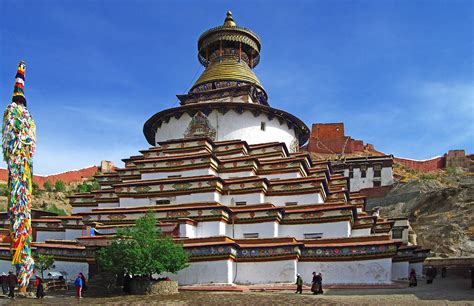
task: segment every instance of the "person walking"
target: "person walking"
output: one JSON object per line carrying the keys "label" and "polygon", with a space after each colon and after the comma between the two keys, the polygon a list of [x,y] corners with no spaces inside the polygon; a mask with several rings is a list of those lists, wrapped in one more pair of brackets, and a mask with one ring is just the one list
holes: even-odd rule
{"label": "person walking", "polygon": [[78,274],[76,279],[75,280],[74,285],[75,283],[76,293],[76,297],[78,298],[82,298],[82,287],[83,285],[82,280],[80,275]]}
{"label": "person walking", "polygon": [[409,287],[416,287],[417,285],[417,278],[415,269],[412,269],[409,275]]}
{"label": "person walking", "polygon": [[431,266],[427,268],[426,273],[426,278],[427,284],[432,284],[433,282],[434,276],[434,272],[435,272],[433,268],[433,266],[432,268]]}
{"label": "person walking", "polygon": [[15,295],[14,293],[15,291],[16,286],[18,281],[16,275],[11,271],[9,271],[8,280],[9,293],[9,297],[14,299]]}
{"label": "person walking", "polygon": [[320,273],[319,272],[317,276],[317,280],[318,294],[323,294],[322,285],[322,274]]}
{"label": "person walking", "polygon": [[317,294],[318,292],[318,290],[317,286],[318,286],[317,282],[318,278],[316,272],[313,272],[312,274],[313,276],[312,281],[311,292],[312,290],[313,294]]}
{"label": "person walking", "polygon": [[36,292],[36,296],[39,300],[39,298],[44,298],[44,290],[43,281],[40,276],[37,275],[36,278],[35,283],[35,287],[37,288]]}
{"label": "person walking", "polygon": [[0,280],[2,288],[2,291],[4,295],[7,295],[8,293],[8,277],[6,273],[4,272],[3,271],[1,277],[0,275]]}
{"label": "person walking", "polygon": [[295,293],[298,294],[296,293],[302,294],[303,281],[300,274],[297,274],[296,282],[297,288]]}

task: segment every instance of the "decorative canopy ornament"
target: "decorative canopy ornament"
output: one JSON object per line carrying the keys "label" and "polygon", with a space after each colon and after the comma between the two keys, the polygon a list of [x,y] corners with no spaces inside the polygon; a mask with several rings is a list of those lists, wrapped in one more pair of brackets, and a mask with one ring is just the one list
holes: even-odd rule
{"label": "decorative canopy ornament", "polygon": [[224,87],[234,87],[250,84],[256,88],[261,94],[262,98],[260,103],[266,105],[267,104],[267,95],[263,87],[252,69],[258,65],[260,58],[261,43],[259,37],[249,29],[237,26],[230,11],[228,11],[223,25],[218,27],[213,28],[203,33],[198,40],[198,58],[201,64],[206,68],[190,90],[190,93],[203,92]]}
{"label": "decorative canopy ornament", "polygon": [[26,107],[26,100],[24,94],[24,87],[26,66],[24,62],[20,61],[18,67],[12,101],[8,106],[4,114],[2,133],[3,139],[2,146],[4,159],[7,164],[9,173],[8,180],[8,212],[10,224],[12,263],[16,268],[19,285],[22,290],[26,290],[34,268],[34,263],[31,253],[32,231],[31,224],[32,176],[32,159],[35,151],[36,129],[34,121]]}

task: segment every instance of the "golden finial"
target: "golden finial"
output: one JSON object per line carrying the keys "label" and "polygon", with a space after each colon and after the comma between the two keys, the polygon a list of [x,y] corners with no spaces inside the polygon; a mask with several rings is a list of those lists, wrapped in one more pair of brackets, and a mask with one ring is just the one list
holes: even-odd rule
{"label": "golden finial", "polygon": [[233,19],[232,13],[231,11],[227,11],[225,20],[224,25],[225,26],[231,27],[235,27],[236,25],[236,24]]}

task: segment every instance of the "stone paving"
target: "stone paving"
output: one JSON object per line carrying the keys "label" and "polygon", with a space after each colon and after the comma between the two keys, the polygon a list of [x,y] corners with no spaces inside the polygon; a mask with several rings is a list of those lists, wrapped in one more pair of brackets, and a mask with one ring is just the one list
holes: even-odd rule
{"label": "stone paving", "polygon": [[334,305],[455,305],[474,305],[474,289],[470,289],[470,280],[464,279],[435,279],[434,285],[427,285],[422,281],[418,287],[397,289],[326,289],[324,295],[313,295],[308,292],[298,295],[291,291],[234,293],[226,292],[183,292],[175,295],[165,296],[125,296],[103,297],[88,297],[78,300],[70,295],[56,296],[48,296],[41,300],[24,299],[18,298],[13,301],[6,299],[0,299],[0,304],[13,305],[128,305],[132,304],[139,305],[260,305],[313,305],[317,304]]}

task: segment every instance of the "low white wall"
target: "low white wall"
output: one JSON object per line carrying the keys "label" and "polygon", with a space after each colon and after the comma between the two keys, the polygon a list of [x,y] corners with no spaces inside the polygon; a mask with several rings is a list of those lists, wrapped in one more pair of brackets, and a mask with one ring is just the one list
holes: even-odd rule
{"label": "low white wall", "polygon": [[313,271],[322,273],[324,288],[324,284],[391,284],[391,273],[392,265],[391,258],[385,258],[383,259],[379,259],[352,261],[317,262],[298,262],[298,271],[302,276],[305,283],[311,283]]}
{"label": "low white wall", "polygon": [[304,239],[304,234],[323,233],[322,238],[328,238],[349,237],[351,230],[350,221],[341,221],[339,222],[320,223],[306,224],[284,224],[280,225],[279,230],[279,237],[294,237],[297,239]]}
{"label": "low white wall", "polygon": [[393,262],[392,269],[392,280],[395,280],[408,279],[409,273],[409,262],[407,261],[403,261],[401,262]]}
{"label": "low white wall", "polygon": [[294,283],[296,279],[297,264],[296,260],[283,260],[279,261],[253,262],[236,262],[235,267],[236,272],[235,283],[240,284],[277,283]]}
{"label": "low white wall", "polygon": [[98,208],[116,208],[120,206],[119,202],[115,202],[117,203],[98,203]]}
{"label": "low white wall", "polygon": [[276,222],[264,222],[260,223],[238,224],[230,225],[231,237],[235,238],[240,239],[244,238],[244,234],[251,233],[258,233],[260,238],[269,238],[278,237],[278,228],[279,224]]}
{"label": "low white wall", "polygon": [[83,235],[89,235],[89,232],[85,232],[81,229],[66,229],[65,232],[65,240],[75,240],[79,237]]}
{"label": "low white wall", "polygon": [[196,231],[196,238],[208,237],[215,236],[225,236],[226,234],[226,224],[225,222],[217,221],[212,221],[208,222],[200,222],[197,224]]}
{"label": "low white wall", "polygon": [[266,202],[274,204],[276,206],[285,206],[286,201],[287,202],[297,202],[299,206],[300,205],[309,204],[316,204],[323,203],[323,201],[322,196],[318,193],[320,192],[314,192],[316,193],[306,194],[296,195],[274,196],[267,196],[266,198]]}
{"label": "low white wall", "polygon": [[370,236],[371,232],[371,228],[366,228],[362,229],[352,229],[351,233],[351,237],[369,236]]}
{"label": "low white wall", "polygon": [[219,177],[223,178],[224,179],[228,179],[232,177],[232,178],[243,177],[255,176],[255,172],[253,171],[241,171],[239,172],[233,172],[219,173]]}
{"label": "low white wall", "polygon": [[412,271],[410,270],[415,269],[417,277],[422,277],[423,275],[423,264],[422,262],[418,262],[416,263],[409,263],[409,271]]}
{"label": "low white wall", "polygon": [[180,237],[195,238],[196,238],[196,226],[189,224],[187,224],[183,223],[179,225],[180,233]]}
{"label": "low white wall", "polygon": [[99,207],[98,206],[94,206],[92,207],[73,207],[72,210],[72,214],[75,214],[85,212],[91,212],[93,208],[94,209]]}
{"label": "low white wall", "polygon": [[65,231],[44,231],[38,230],[36,233],[36,242],[43,242],[48,239],[51,240],[64,240],[65,238]]}
{"label": "low white wall", "polygon": [[156,201],[163,199],[169,199],[171,204],[181,204],[199,202],[220,202],[220,193],[216,192],[208,192],[204,193],[193,193],[185,195],[176,196],[170,197],[165,196],[153,198],[134,198],[120,197],[120,207],[128,207],[151,206],[156,206]]}
{"label": "low white wall", "polygon": [[181,177],[201,176],[208,175],[212,175],[216,176],[217,175],[215,171],[213,169],[209,168],[203,168],[201,169],[195,169],[180,171],[169,171],[163,172],[159,171],[151,173],[142,173],[141,176],[141,180],[152,180],[165,179],[169,177],[170,176],[174,176],[181,175]]}
{"label": "low white wall", "polygon": [[267,178],[268,180],[279,179],[281,180],[286,179],[291,179],[298,178],[302,177],[300,172],[299,171],[295,171],[293,172],[282,173],[272,174],[260,174],[259,177]]}
{"label": "low white wall", "polygon": [[232,206],[232,200],[235,206],[235,202],[247,202],[247,205],[250,205],[264,203],[265,199],[265,197],[264,193],[258,193],[238,194],[222,195],[221,197],[222,201],[221,204],[229,206]]}
{"label": "low white wall", "polygon": [[175,274],[168,273],[161,275],[169,277],[173,280],[178,281],[179,285],[207,284],[214,283],[231,284],[233,280],[233,262],[230,260],[222,260],[218,261],[196,262],[190,262],[188,267]]}
{"label": "low white wall", "polygon": [[9,271],[16,273],[16,268],[12,266],[11,261],[9,260],[0,260],[0,275],[3,272],[5,272],[7,275]]}

